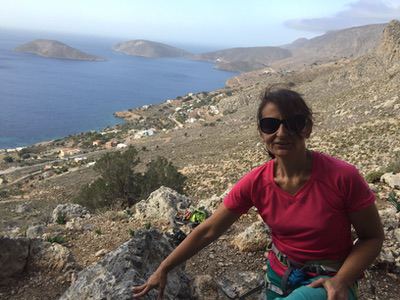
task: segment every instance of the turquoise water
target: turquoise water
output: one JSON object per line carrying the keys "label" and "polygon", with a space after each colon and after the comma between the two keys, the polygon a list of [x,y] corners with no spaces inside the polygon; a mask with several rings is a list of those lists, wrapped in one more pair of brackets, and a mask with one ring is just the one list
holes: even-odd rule
{"label": "turquoise water", "polygon": [[[98,130],[121,121],[113,117],[113,112],[148,104],[160,103],[167,99],[193,92],[208,91],[223,87],[226,80],[235,74],[214,69],[212,64],[181,59],[149,59],[124,55],[112,51],[110,47],[121,40],[93,38],[74,36],[57,36],[44,33],[28,33],[12,31],[0,31],[0,149],[28,145],[36,142],[58,138],[72,134],[90,130]],[[80,50],[106,58],[106,62],[92,62],[49,59],[29,54],[14,52],[14,47],[37,38],[56,39]]]}

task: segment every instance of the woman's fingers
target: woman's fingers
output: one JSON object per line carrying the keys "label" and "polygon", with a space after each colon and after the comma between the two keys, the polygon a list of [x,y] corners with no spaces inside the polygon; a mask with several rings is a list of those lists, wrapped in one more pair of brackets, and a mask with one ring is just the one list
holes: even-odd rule
{"label": "woman's fingers", "polygon": [[325,281],[326,281],[326,278],[320,278],[307,285],[308,287],[312,287],[314,288],[323,286]]}
{"label": "woman's fingers", "polygon": [[136,286],[132,288],[133,292],[137,293],[141,291],[145,288],[147,284],[145,282],[145,284],[138,286]]}
{"label": "woman's fingers", "polygon": [[134,298],[140,297],[148,293],[148,292],[151,288],[147,285],[145,283],[145,286],[141,291],[139,290],[136,291],[134,287],[134,295],[133,293]]}

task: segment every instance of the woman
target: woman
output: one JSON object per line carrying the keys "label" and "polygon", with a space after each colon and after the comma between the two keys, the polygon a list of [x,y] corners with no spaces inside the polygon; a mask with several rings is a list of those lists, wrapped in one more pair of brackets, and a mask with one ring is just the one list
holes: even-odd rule
{"label": "woman", "polygon": [[[357,299],[356,284],[363,272],[379,253],[383,242],[383,230],[377,210],[374,204],[375,197],[354,166],[326,155],[308,150],[305,143],[306,139],[310,137],[313,125],[312,112],[298,93],[285,89],[267,89],[260,103],[257,116],[259,132],[268,152],[273,159],[249,172],[237,183],[214,214],[194,230],[160,265],[144,284],[134,288],[134,297],[141,297],[153,288],[159,288],[159,300],[162,297],[169,271],[192,256],[224,233],[245,212],[254,205],[270,229],[273,243],[268,254],[267,289],[267,299],[337,299]],[[355,229],[358,239],[354,246],[351,237],[351,225]]]}

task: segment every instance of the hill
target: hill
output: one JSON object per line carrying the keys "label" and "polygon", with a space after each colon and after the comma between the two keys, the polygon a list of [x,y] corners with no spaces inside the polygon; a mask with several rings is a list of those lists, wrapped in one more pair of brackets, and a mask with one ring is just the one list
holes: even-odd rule
{"label": "hill", "polygon": [[369,25],[344,29],[336,31],[332,31],[317,37],[310,39],[300,38],[289,44],[276,47],[258,47],[236,48],[226,49],[194,56],[193,58],[203,60],[215,62],[217,67],[224,70],[244,72],[270,67],[284,70],[300,68],[313,63],[322,63],[337,60],[341,58],[355,58],[367,53],[376,47],[380,39],[385,24],[374,24]]}
{"label": "hill", "polygon": [[365,54],[373,50],[379,42],[384,28],[387,24],[373,24],[363,26],[348,28],[342,30],[332,31],[317,37],[310,39],[299,39],[288,45],[280,46],[283,48],[289,49],[292,54],[290,58],[276,62],[272,67],[279,68],[298,68],[305,64],[318,63],[332,61],[342,58],[355,58]]}
{"label": "hill", "polygon": [[122,42],[117,44],[113,46],[113,50],[124,53],[128,55],[146,57],[150,58],[169,57],[184,57],[190,55],[190,53],[184,50],[164,44],[152,41],[144,40],[132,40],[130,41]]}
{"label": "hill", "polygon": [[71,47],[59,41],[42,39],[38,39],[22,45],[16,48],[15,47],[15,51],[28,53],[32,53],[40,56],[49,58],[66,59],[74,60],[97,61],[104,61],[104,59],[100,57],[93,55],[85,53],[77,49]]}
{"label": "hill", "polygon": [[271,64],[272,62],[286,58],[291,56],[291,52],[289,50],[277,47],[248,47],[246,48],[233,48],[216,51],[193,56],[194,59],[210,61],[215,62],[217,68],[230,71],[239,71],[244,72],[265,67]]}

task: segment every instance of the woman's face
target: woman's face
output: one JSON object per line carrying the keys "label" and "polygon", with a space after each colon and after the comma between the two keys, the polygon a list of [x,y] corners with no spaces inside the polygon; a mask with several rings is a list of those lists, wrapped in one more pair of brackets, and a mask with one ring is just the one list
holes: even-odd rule
{"label": "woman's face", "polygon": [[[311,133],[311,127],[306,125],[300,132],[299,134],[290,131],[281,123],[276,131],[272,133],[265,133],[260,131],[261,136],[267,148],[275,157],[279,157],[283,158],[288,157],[294,157],[297,155],[301,155],[306,149],[305,143],[305,139],[309,137]],[[267,103],[262,111],[262,118],[273,118],[281,120],[284,119],[281,114],[278,108],[275,104],[271,103]]]}

